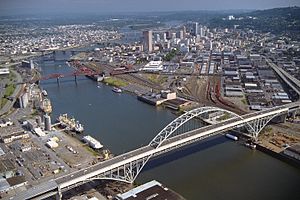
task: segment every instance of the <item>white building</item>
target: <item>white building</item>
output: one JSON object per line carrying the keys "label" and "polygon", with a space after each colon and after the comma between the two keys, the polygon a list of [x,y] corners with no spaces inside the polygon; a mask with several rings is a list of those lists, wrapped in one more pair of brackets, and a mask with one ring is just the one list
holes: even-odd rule
{"label": "white building", "polygon": [[10,72],[8,68],[0,68],[0,75],[8,75]]}
{"label": "white building", "polygon": [[29,100],[29,94],[26,92],[19,97],[19,102],[20,108],[26,108],[28,106]]}
{"label": "white building", "polygon": [[162,61],[150,61],[149,63],[144,66],[141,70],[143,71],[154,72],[162,71],[163,70],[163,66]]}

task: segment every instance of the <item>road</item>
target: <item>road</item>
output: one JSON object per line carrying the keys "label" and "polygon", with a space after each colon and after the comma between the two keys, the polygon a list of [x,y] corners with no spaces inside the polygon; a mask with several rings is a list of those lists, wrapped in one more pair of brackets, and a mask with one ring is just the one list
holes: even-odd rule
{"label": "road", "polygon": [[264,57],[269,65],[283,80],[286,83],[300,96],[300,81],[287,72],[283,69],[274,64],[271,60],[265,57]]}

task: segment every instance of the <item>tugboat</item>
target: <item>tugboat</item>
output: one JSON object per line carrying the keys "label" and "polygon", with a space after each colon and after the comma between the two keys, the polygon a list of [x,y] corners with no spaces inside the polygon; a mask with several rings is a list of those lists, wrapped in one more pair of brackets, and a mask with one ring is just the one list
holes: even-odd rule
{"label": "tugboat", "polygon": [[122,93],[122,90],[120,88],[114,87],[113,87],[112,91],[116,93]]}
{"label": "tugboat", "polygon": [[80,121],[77,121],[74,128],[74,131],[78,133],[82,133],[84,130],[83,125],[78,122]]}
{"label": "tugboat", "polygon": [[251,148],[252,149],[256,149],[256,144],[251,141],[247,141],[246,143],[245,141],[245,146]]}
{"label": "tugboat", "polygon": [[43,97],[44,95],[45,97],[49,95],[48,94],[46,90],[42,90]]}
{"label": "tugboat", "polygon": [[78,122],[80,121],[75,121],[75,118],[69,118],[67,114],[63,114],[59,116],[57,120],[60,123],[61,127],[65,128],[67,130],[72,131],[78,133],[82,133],[84,130],[83,125]]}

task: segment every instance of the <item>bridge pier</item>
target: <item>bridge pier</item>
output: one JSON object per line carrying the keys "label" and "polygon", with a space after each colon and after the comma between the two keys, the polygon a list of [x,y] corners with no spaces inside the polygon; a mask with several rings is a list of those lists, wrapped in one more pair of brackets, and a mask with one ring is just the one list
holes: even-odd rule
{"label": "bridge pier", "polygon": [[56,196],[55,194],[55,199],[58,200],[62,200],[62,193],[60,187],[58,187],[58,190]]}
{"label": "bridge pier", "polygon": [[60,84],[59,79],[58,77],[57,79],[57,84],[59,85]]}
{"label": "bridge pier", "polygon": [[295,119],[297,114],[297,113],[296,109],[295,111],[293,111],[289,113],[289,117],[292,117],[290,118]]}

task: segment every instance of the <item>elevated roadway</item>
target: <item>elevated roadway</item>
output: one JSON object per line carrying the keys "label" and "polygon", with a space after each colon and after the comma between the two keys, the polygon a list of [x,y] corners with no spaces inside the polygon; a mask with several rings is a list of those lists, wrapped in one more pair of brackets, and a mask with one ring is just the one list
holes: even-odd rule
{"label": "elevated roadway", "polygon": [[274,64],[270,59],[266,58],[265,59],[269,66],[281,77],[283,81],[287,84],[300,96],[300,81],[296,78],[294,77],[283,69]]}

